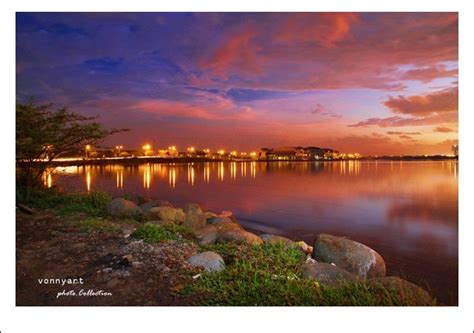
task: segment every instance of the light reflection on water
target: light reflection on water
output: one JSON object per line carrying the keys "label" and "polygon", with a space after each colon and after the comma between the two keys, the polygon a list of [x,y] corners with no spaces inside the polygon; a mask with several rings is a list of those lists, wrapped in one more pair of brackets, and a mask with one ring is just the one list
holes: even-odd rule
{"label": "light reflection on water", "polygon": [[441,300],[448,303],[457,303],[457,285],[458,231],[457,226],[458,164],[452,161],[421,162],[377,161],[315,162],[217,162],[173,164],[147,164],[136,166],[111,165],[58,168],[44,176],[45,186],[55,185],[69,191],[83,191],[104,190],[115,196],[130,194],[169,200],[180,207],[188,202],[196,202],[213,211],[232,210],[245,227],[258,231],[281,234],[311,242],[316,233],[323,232],[346,236],[369,245],[381,253],[386,260],[390,273],[405,276],[411,281],[429,285]]}

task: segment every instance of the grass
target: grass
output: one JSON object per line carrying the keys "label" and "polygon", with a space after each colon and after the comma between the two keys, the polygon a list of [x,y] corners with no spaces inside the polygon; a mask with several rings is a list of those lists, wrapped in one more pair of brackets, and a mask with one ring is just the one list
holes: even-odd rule
{"label": "grass", "polygon": [[99,218],[90,217],[75,223],[74,226],[78,228],[80,231],[85,232],[116,232],[120,230],[118,226],[114,224],[110,221]]}
{"label": "grass", "polygon": [[92,192],[87,194],[79,193],[63,193],[53,189],[43,189],[43,190],[32,192],[27,204],[32,207],[42,209],[54,209],[59,215],[66,216],[81,213],[96,217],[105,217],[107,214],[106,206],[111,199],[109,195],[103,192]]}
{"label": "grass", "polygon": [[167,224],[159,226],[152,224],[145,224],[139,226],[132,235],[134,238],[143,239],[147,243],[158,243],[162,241],[169,240],[177,240],[190,239],[194,238],[194,234],[191,228],[182,225],[172,224]]}
{"label": "grass", "polygon": [[368,286],[362,283],[350,284],[339,287],[330,287],[320,286],[315,280],[302,279],[300,268],[304,258],[297,248],[288,248],[279,244],[267,244],[260,246],[250,246],[227,243],[203,247],[203,250],[215,251],[221,255],[226,263],[226,269],[219,273],[202,273],[200,278],[184,288],[181,293],[198,295],[198,305],[223,305],[238,306],[261,305],[286,306],[292,305],[315,306],[363,306],[386,305],[412,305],[410,300],[402,300],[395,292],[379,287]]}

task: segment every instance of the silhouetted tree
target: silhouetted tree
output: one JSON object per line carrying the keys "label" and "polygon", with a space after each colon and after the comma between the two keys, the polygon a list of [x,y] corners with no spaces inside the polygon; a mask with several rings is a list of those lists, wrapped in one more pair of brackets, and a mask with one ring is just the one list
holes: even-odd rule
{"label": "silhouetted tree", "polygon": [[16,108],[16,156],[17,178],[17,187],[28,192],[32,189],[41,185],[41,178],[46,169],[51,166],[51,162],[59,156],[82,150],[87,145],[95,145],[109,135],[126,130],[127,129],[106,129],[99,123],[95,121],[98,117],[88,117],[69,111],[64,107],[55,110],[52,104],[46,104],[38,105],[31,101],[27,103],[17,103]]}

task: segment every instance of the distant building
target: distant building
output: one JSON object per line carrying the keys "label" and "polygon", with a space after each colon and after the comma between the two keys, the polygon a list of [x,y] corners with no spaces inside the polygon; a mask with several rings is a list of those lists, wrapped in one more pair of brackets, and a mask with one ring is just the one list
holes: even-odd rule
{"label": "distant building", "polygon": [[458,144],[456,144],[452,146],[452,151],[454,156],[458,157]]}
{"label": "distant building", "polygon": [[332,149],[327,148],[311,147],[303,147],[300,146],[296,147],[288,147],[266,148],[262,148],[259,155],[259,159],[278,160],[314,160],[331,159],[338,158],[339,154],[338,152]]}

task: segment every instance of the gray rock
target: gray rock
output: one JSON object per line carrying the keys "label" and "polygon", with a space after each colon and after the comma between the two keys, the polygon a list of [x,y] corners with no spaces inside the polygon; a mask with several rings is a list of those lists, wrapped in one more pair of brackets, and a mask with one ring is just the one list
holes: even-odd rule
{"label": "gray rock", "polygon": [[250,232],[248,232],[242,229],[238,229],[240,230],[228,230],[218,234],[218,242],[225,242],[246,243],[252,245],[259,245],[263,244],[263,240],[258,236]]}
{"label": "gray rock", "polygon": [[362,278],[384,277],[386,274],[386,268],[384,260],[377,252],[365,245],[348,239],[326,234],[320,234],[316,237],[312,257],[318,261],[329,263],[333,263],[342,268]]}
{"label": "gray rock", "polygon": [[199,244],[202,245],[207,245],[216,243],[218,236],[218,230],[216,226],[212,225],[206,225],[206,226],[202,228],[195,231],[195,234]]}
{"label": "gray rock", "polygon": [[276,235],[268,234],[262,234],[264,235],[260,235],[260,236],[264,242],[264,243],[269,244],[282,244],[287,246],[291,246],[295,243],[293,241],[285,237],[280,236]]}
{"label": "gray rock", "polygon": [[354,283],[358,281],[358,278],[353,274],[337,266],[331,264],[325,263],[315,262],[313,263],[305,263],[302,268],[302,274],[303,278],[316,280],[318,282],[323,285],[338,286],[349,283]]}
{"label": "gray rock", "polygon": [[420,306],[433,305],[435,304],[435,300],[431,297],[429,293],[420,287],[410,282],[395,276],[390,276],[386,277],[370,279],[367,282],[368,285],[374,287],[382,287],[386,289],[390,290],[394,292],[398,295],[399,299],[403,304],[407,304]]}
{"label": "gray rock", "polygon": [[225,270],[225,264],[223,259],[220,255],[216,253],[211,251],[201,253],[197,254],[188,259],[188,263],[195,267],[203,267],[206,272],[219,272]]}
{"label": "gray rock", "polygon": [[145,203],[140,206],[140,207],[144,213],[145,212],[152,208],[156,207],[165,206],[169,207],[173,207],[173,206],[169,201],[161,200],[154,200]]}
{"label": "gray rock", "polygon": [[139,207],[134,203],[130,201],[126,200],[122,198],[116,198],[109,202],[109,203],[107,207],[107,210],[110,215],[117,217],[134,217],[141,213],[141,211]]}
{"label": "gray rock", "polygon": [[174,223],[180,224],[184,222],[185,218],[185,214],[182,209],[165,206],[155,207],[151,208],[146,212],[144,216],[146,220],[166,220],[171,221]]}

